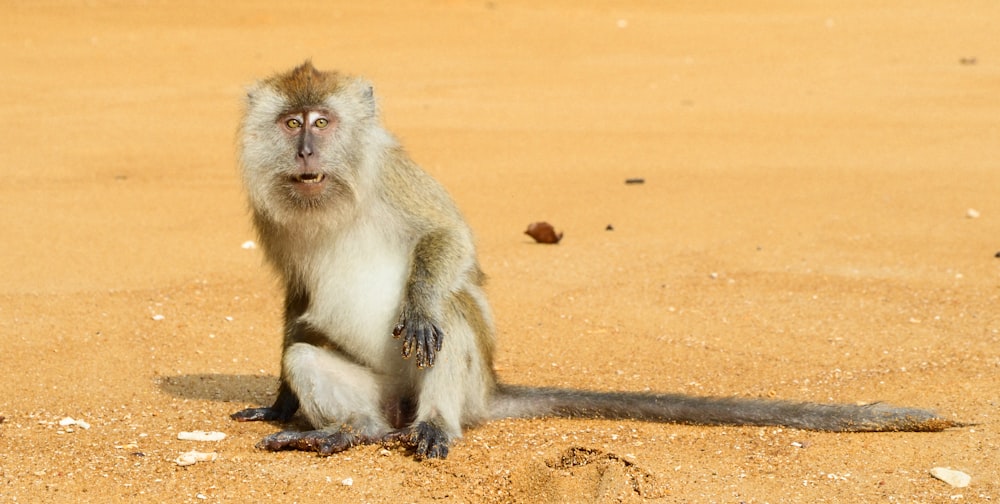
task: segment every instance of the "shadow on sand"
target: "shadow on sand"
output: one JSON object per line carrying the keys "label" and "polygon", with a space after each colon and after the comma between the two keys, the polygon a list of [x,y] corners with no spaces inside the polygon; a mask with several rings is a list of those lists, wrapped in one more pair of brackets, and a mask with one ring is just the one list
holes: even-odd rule
{"label": "shadow on sand", "polygon": [[277,376],[258,375],[196,374],[168,376],[161,376],[157,384],[161,390],[171,395],[187,399],[256,404],[262,405],[271,403],[275,397],[278,385],[278,380]]}

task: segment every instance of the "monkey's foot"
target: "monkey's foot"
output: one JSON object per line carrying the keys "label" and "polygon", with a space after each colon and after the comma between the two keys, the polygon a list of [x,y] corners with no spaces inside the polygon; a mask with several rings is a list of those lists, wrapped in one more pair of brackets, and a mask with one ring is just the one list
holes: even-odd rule
{"label": "monkey's foot", "polygon": [[446,458],[449,450],[450,438],[442,429],[429,422],[418,422],[412,426],[392,432],[386,436],[386,441],[395,441],[413,450],[415,458],[419,460],[431,458]]}
{"label": "monkey's foot", "polygon": [[268,407],[261,407],[259,408],[248,408],[231,414],[230,417],[234,420],[242,422],[257,421],[284,421],[283,415],[276,409]]}
{"label": "monkey's foot", "polygon": [[421,314],[404,310],[399,322],[393,330],[393,336],[398,339],[403,338],[402,357],[408,358],[415,353],[418,368],[432,367],[435,363],[436,353],[441,350],[444,335],[442,330],[427,317]]}
{"label": "monkey's foot", "polygon": [[269,435],[256,444],[257,448],[271,451],[294,450],[316,452],[321,455],[330,455],[344,451],[359,443],[359,439],[355,435],[342,432],[333,432],[318,430],[304,432],[294,431],[284,431]]}

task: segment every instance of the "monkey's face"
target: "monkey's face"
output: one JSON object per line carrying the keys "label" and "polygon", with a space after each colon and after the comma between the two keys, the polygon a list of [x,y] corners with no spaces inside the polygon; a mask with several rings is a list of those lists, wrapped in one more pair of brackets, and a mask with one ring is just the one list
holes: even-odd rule
{"label": "monkey's face", "polygon": [[319,72],[307,63],[287,73],[259,82],[249,90],[246,111],[241,130],[241,158],[245,183],[254,209],[279,219],[294,218],[303,210],[323,210],[340,208],[357,198],[362,175],[365,147],[377,121],[375,104],[370,85],[363,80],[329,72]]}

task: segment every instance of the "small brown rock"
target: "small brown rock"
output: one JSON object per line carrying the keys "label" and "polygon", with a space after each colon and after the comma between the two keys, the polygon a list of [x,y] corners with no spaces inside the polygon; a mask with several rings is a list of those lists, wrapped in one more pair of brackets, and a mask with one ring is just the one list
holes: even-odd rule
{"label": "small brown rock", "polygon": [[552,225],[546,222],[536,222],[529,225],[525,233],[533,238],[537,243],[553,244],[557,244],[563,236],[563,233],[557,233]]}

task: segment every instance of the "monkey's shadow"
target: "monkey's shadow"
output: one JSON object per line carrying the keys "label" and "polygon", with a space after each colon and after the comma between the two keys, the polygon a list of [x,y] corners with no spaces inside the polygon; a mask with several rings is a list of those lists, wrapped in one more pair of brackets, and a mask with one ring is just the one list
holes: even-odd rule
{"label": "monkey's shadow", "polygon": [[195,374],[168,376],[160,377],[157,384],[161,390],[171,395],[187,399],[240,403],[249,403],[253,405],[261,405],[268,404],[275,397],[278,385],[278,380],[277,376],[257,375]]}
{"label": "monkey's shadow", "polygon": [[[189,374],[191,375],[163,376],[158,380],[157,385],[164,392],[173,396],[188,399],[240,404],[229,413],[234,413],[244,407],[268,406],[272,404],[277,394],[278,384],[278,376],[248,375],[202,374]],[[297,415],[287,422],[269,422],[276,425],[284,425],[301,430],[308,430],[309,426],[304,419]]]}

